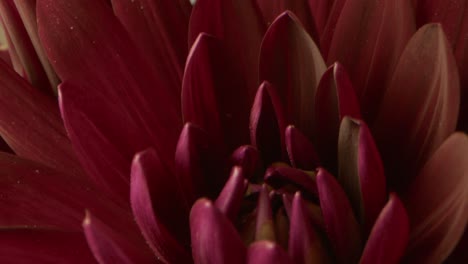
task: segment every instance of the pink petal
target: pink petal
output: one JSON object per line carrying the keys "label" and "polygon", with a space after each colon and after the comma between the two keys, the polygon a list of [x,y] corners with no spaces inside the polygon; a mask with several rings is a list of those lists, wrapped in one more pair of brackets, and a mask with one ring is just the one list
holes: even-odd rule
{"label": "pink petal", "polygon": [[192,244],[192,255],[196,264],[207,263],[217,263],[236,264],[245,262],[247,251],[237,232],[234,227],[226,217],[207,199],[201,199],[196,202],[192,208],[190,216],[190,221]]}
{"label": "pink petal", "polygon": [[363,0],[348,0],[344,5],[334,31],[327,59],[328,64],[339,61],[348,70],[359,100],[364,118],[371,125],[374,121],[385,91],[385,83],[390,80],[401,53],[409,39],[415,31],[415,23],[410,2],[406,0],[385,1]]}
{"label": "pink petal", "polygon": [[180,90],[184,64],[187,56],[187,41],[188,25],[191,8],[189,0],[167,1],[162,1],[140,0],[133,1],[111,0],[114,12],[125,28],[133,41],[150,62],[154,63],[161,75],[166,77],[168,83],[176,94],[180,94]]}
{"label": "pink petal", "polygon": [[272,213],[271,202],[267,186],[263,185],[259,194],[257,207],[256,208],[256,221],[255,240],[258,241],[263,240],[276,241],[275,231],[273,223],[273,217]]}
{"label": "pink petal", "polygon": [[284,141],[284,133],[286,125],[281,102],[274,87],[267,82],[263,82],[259,88],[253,104],[250,116],[250,136],[253,147],[254,146],[259,150],[263,160],[266,164],[281,161],[284,152],[283,149],[285,148]]}
{"label": "pink petal", "polygon": [[260,157],[259,153],[257,149],[249,145],[245,145],[236,149],[231,156],[231,160],[232,166],[238,166],[242,168],[243,172],[245,178],[250,180],[254,178],[254,176],[258,175],[258,171],[260,171]]}
{"label": "pink petal", "polygon": [[97,219],[87,212],[86,216],[83,221],[83,229],[89,246],[94,256],[100,264],[123,263],[150,263],[155,261],[155,256],[150,253],[149,252],[146,247],[139,247],[133,244],[120,234],[109,228],[106,224],[101,222]]}
{"label": "pink petal", "polygon": [[359,226],[353,213],[352,208],[343,190],[333,176],[323,169],[319,168],[317,176],[317,184],[322,212],[325,223],[327,233],[334,250],[338,263],[357,263],[361,253],[362,245]]}
{"label": "pink petal", "polygon": [[140,153],[135,156],[132,166],[131,175],[131,185],[130,198],[133,212],[136,221],[147,242],[159,258],[168,263],[187,263],[191,261],[189,251],[188,208],[183,203],[178,184],[174,176],[170,174],[161,162],[157,154],[154,150],[150,149]]}
{"label": "pink petal", "polygon": [[430,24],[419,29],[417,33],[411,39],[401,57],[395,72],[386,92],[373,131],[387,170],[390,174],[389,181],[393,188],[403,190],[414,174],[440,145],[455,130],[459,105],[459,80],[454,57],[440,25]]}
{"label": "pink petal", "polygon": [[372,264],[376,263],[387,264],[399,263],[401,258],[405,252],[408,241],[409,225],[408,217],[405,209],[403,205],[396,195],[393,192],[390,196],[389,200],[381,212],[370,234],[360,261],[361,264]]}
{"label": "pink petal", "polygon": [[338,63],[334,63],[323,75],[317,88],[315,103],[316,136],[315,143],[323,164],[322,165],[331,170],[336,167],[338,143],[338,137],[341,120],[346,116],[357,118],[361,118],[360,107],[356,97],[355,92],[347,73],[342,65]]}
{"label": "pink petal", "polygon": [[366,124],[361,121],[345,117],[342,121],[340,131],[338,148],[339,166],[339,182],[347,194],[352,205],[357,218],[361,225],[365,234],[369,233],[376,219],[386,202],[387,198],[386,182],[383,165],[378,151],[373,138]]}
{"label": "pink petal", "polygon": [[289,240],[288,251],[294,263],[327,263],[329,260],[324,247],[318,235],[313,228],[307,212],[306,205],[299,192],[294,195],[294,199],[292,205],[290,220]]}
{"label": "pink petal", "polygon": [[248,185],[248,181],[244,178],[244,169],[238,166],[232,167],[231,173],[229,178],[215,202],[216,207],[231,220],[231,222],[235,223],[244,198],[244,195]]}
{"label": "pink petal", "polygon": [[314,147],[307,137],[303,135],[301,131],[292,125],[291,125],[286,128],[285,135],[285,142],[288,155],[290,161],[292,166],[305,170],[313,170],[320,164],[319,159]]}
{"label": "pink petal", "polygon": [[268,264],[272,263],[281,264],[288,264],[293,263],[289,257],[284,249],[279,245],[273,242],[269,241],[257,241],[249,246],[247,254],[247,264]]}
{"label": "pink petal", "polygon": [[288,184],[292,184],[303,191],[308,195],[317,195],[317,186],[315,180],[315,174],[312,172],[307,172],[297,169],[289,167],[281,166],[270,166],[265,173],[264,179],[266,183],[271,186],[278,189]]}
{"label": "pink petal", "polygon": [[278,93],[283,103],[287,116],[287,120],[298,127],[310,139],[312,135],[314,111],[314,100],[316,87],[322,74],[325,70],[325,64],[317,47],[291,12],[285,12],[278,17],[271,25],[264,37],[261,50],[260,59],[260,79],[269,81],[278,89]]}
{"label": "pink petal", "polygon": [[80,232],[63,231],[49,228],[30,228],[4,227],[0,229],[0,254],[2,263],[14,263],[18,264],[37,263],[97,263],[90,251],[86,242],[84,235]]}
{"label": "pink petal", "polygon": [[462,237],[468,221],[468,155],[468,138],[466,134],[456,133],[450,136],[435,152],[411,184],[402,200],[406,206],[410,221],[411,228],[407,259],[410,263],[440,263],[448,257]]}
{"label": "pink petal", "polygon": [[0,109],[0,134],[17,155],[45,164],[53,168],[66,173],[77,175],[82,175],[82,170],[76,158],[62,123],[56,103],[52,98],[44,95],[25,81],[12,70],[2,61],[0,61],[0,103],[2,106]]}

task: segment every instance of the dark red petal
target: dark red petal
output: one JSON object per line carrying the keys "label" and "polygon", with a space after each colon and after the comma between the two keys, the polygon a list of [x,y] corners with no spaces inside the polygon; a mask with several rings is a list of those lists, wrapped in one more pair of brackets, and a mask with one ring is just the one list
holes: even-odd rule
{"label": "dark red petal", "polygon": [[263,82],[259,88],[253,104],[250,116],[250,136],[252,145],[256,147],[260,151],[263,161],[267,164],[283,160],[282,156],[285,151],[284,136],[285,126],[286,128],[285,118],[280,99],[277,94],[275,88],[269,82]]}
{"label": "dark red petal", "polygon": [[327,63],[341,62],[349,72],[359,100],[364,118],[368,123],[372,123],[376,117],[377,111],[385,91],[385,84],[390,80],[401,53],[409,39],[415,31],[415,21],[412,10],[411,3],[407,0],[382,1],[366,0],[348,0],[344,5],[336,26],[327,59]]}
{"label": "dark red petal", "polygon": [[314,147],[307,137],[303,135],[301,131],[292,125],[291,125],[286,128],[285,135],[285,143],[288,156],[292,166],[305,170],[313,170],[320,164],[319,159]]}
{"label": "dark red petal", "polygon": [[219,263],[234,264],[245,263],[247,251],[236,230],[227,218],[214,206],[212,202],[206,199],[200,199],[193,205],[190,215],[190,222],[192,245],[192,255],[196,264],[209,263]]}
{"label": "dark red petal", "polygon": [[111,0],[114,12],[125,28],[133,41],[151,63],[153,63],[161,74],[166,77],[168,85],[170,85],[174,93],[180,94],[181,83],[185,61],[187,54],[187,41],[188,25],[191,8],[189,0],[165,1],[139,0],[128,1],[118,0]]}
{"label": "dark red petal", "polygon": [[254,177],[260,169],[260,157],[259,153],[257,149],[249,145],[245,145],[236,149],[231,156],[231,160],[232,166],[238,166],[242,168],[245,179],[253,179]]}
{"label": "dark red petal", "polygon": [[188,210],[183,203],[178,184],[174,176],[169,173],[167,168],[165,168],[155,151],[150,149],[136,155],[132,164],[130,198],[133,212],[136,221],[141,231],[147,242],[161,260],[168,263],[189,263],[191,259],[188,248],[189,243],[188,216]]}
{"label": "dark red petal", "polygon": [[151,254],[147,247],[140,247],[132,243],[119,233],[109,228],[106,224],[101,222],[97,219],[87,212],[86,216],[83,221],[83,229],[89,246],[94,256],[100,264],[107,264],[120,263],[124,264],[139,263],[150,263],[155,261],[155,256]]}
{"label": "dark red petal", "polygon": [[455,133],[450,136],[431,157],[418,175],[413,181],[402,199],[406,207],[410,220],[411,229],[407,257],[408,263],[440,263],[447,258],[462,237],[468,221],[468,208],[467,204],[468,190],[468,135],[460,133]]}
{"label": "dark red petal", "polygon": [[278,17],[271,25],[263,39],[260,57],[260,79],[269,81],[277,88],[279,96],[282,100],[287,116],[287,121],[298,127],[308,138],[312,137],[314,110],[315,91],[320,78],[326,68],[325,64],[317,47],[307,33],[301,26],[293,14],[289,12],[285,12]]}
{"label": "dark red petal", "polygon": [[0,106],[0,134],[17,155],[42,163],[63,172],[76,175],[82,175],[82,170],[76,158],[62,123],[56,103],[53,99],[42,94],[14,72],[6,63],[0,60]]}
{"label": "dark red petal", "polygon": [[342,121],[340,131],[338,148],[339,166],[339,182],[347,194],[353,208],[356,216],[361,225],[366,236],[369,233],[376,219],[386,202],[387,198],[386,182],[383,165],[378,151],[373,138],[366,124],[361,121],[345,117]]}
{"label": "dark red petal", "polygon": [[[111,116],[120,122],[110,122],[100,127],[103,138],[126,137],[126,142],[110,142],[123,155],[129,164],[135,153],[153,145],[159,153],[165,154],[161,158],[168,164],[173,164],[173,155],[181,126],[180,113],[180,95],[174,92],[174,88],[167,84],[165,77],[149,64],[130,39],[127,33],[106,2],[90,0],[37,0],[37,10],[39,35],[49,58],[61,79],[73,86],[86,86],[74,92],[82,101],[76,104],[77,110],[90,114],[87,118],[97,125],[101,121],[93,116]],[[82,154],[92,155],[93,149],[81,149]],[[76,134],[83,140],[94,141],[93,137],[83,139],[80,132]],[[127,137],[128,131],[132,131],[137,136]],[[122,124],[130,121],[123,131]],[[77,129],[82,129],[73,125],[73,119],[68,122]],[[68,98],[70,102],[78,99]]]}
{"label": "dark red petal", "polygon": [[221,40],[229,64],[239,76],[238,85],[239,94],[245,94],[246,96],[243,100],[237,103],[242,107],[251,106],[257,88],[259,84],[258,79],[258,57],[260,49],[260,45],[265,28],[260,12],[254,0],[245,1],[229,0],[197,0],[193,8],[189,25],[189,46],[192,45],[200,33],[204,32],[212,35]]}
{"label": "dark red petal", "polygon": [[[328,2],[333,2],[330,8],[330,11],[324,27],[320,37],[320,48],[322,52],[323,57],[326,58],[328,57],[328,53],[330,48],[333,36],[339,19],[344,6],[347,0],[334,0]],[[316,1],[312,0],[310,1]]]}
{"label": "dark red petal", "polygon": [[228,172],[224,173],[224,167],[225,155],[218,150],[216,145],[214,145],[207,133],[193,124],[187,123],[181,132],[175,155],[176,173],[178,181],[181,185],[182,192],[188,205],[193,204],[199,197],[207,196],[214,199],[219,193],[226,182]]}
{"label": "dark red petal", "polygon": [[338,137],[341,120],[346,116],[357,118],[361,118],[360,109],[353,87],[346,71],[340,63],[333,63],[323,75],[317,88],[315,102],[316,137],[314,141],[322,161],[322,166],[331,169],[336,168],[337,153],[338,145]]}
{"label": "dark red petal", "polygon": [[249,246],[247,254],[247,264],[269,264],[273,263],[280,264],[291,264],[293,263],[287,254],[287,252],[279,245],[273,242],[269,241],[257,241]]}
{"label": "dark red petal", "polygon": [[230,177],[229,178],[215,202],[216,207],[224,214],[234,223],[237,219],[238,213],[241,207],[244,196],[246,190],[248,185],[248,181],[244,178],[244,169],[238,166],[234,166],[231,171]]}
{"label": "dark red petal", "polygon": [[298,191],[294,196],[290,218],[289,240],[288,251],[294,263],[328,263],[328,257],[320,239],[321,239],[315,231],[309,218],[305,203]]}
{"label": "dark red petal", "polygon": [[403,205],[395,193],[390,194],[389,200],[380,213],[370,234],[360,261],[361,264],[372,264],[376,263],[385,264],[390,264],[399,263],[401,258],[405,252],[408,241],[409,229],[409,222],[407,213]]}
{"label": "dark red petal", "polygon": [[297,169],[289,167],[281,166],[271,166],[266,170],[264,178],[265,182],[277,189],[283,187],[284,185],[291,184],[302,190],[308,195],[317,195],[317,188],[315,180],[315,174],[312,172],[307,172]]}
{"label": "dark red petal", "polygon": [[60,231],[55,229],[38,227],[28,228],[2,227],[0,230],[0,256],[2,263],[14,263],[18,264],[37,263],[69,263],[73,264],[84,263],[97,263],[89,249],[83,233],[79,232]]}
{"label": "dark red petal", "polygon": [[316,39],[318,44],[325,29],[326,24],[328,20],[329,15],[335,0],[308,0],[308,2],[311,14],[314,20],[316,26],[318,39]]}
{"label": "dark red petal", "polygon": [[275,232],[272,213],[271,202],[267,186],[263,185],[259,194],[258,203],[256,209],[256,219],[255,240],[258,241],[263,240],[276,241],[276,237]]}
{"label": "dark red petal", "polygon": [[317,176],[317,184],[320,201],[320,206],[322,210],[324,220],[327,233],[334,250],[338,263],[356,263],[359,259],[362,249],[360,229],[353,213],[352,208],[345,193],[333,176],[323,169],[319,168]]}
{"label": "dark red petal", "polygon": [[440,25],[430,24],[419,29],[417,33],[411,39],[401,57],[395,72],[386,92],[382,103],[380,112],[373,129],[377,144],[384,160],[386,168],[390,173],[389,182],[394,189],[402,191],[415,173],[428,159],[431,155],[449,135],[453,133],[456,125],[459,106],[459,81],[454,57]]}

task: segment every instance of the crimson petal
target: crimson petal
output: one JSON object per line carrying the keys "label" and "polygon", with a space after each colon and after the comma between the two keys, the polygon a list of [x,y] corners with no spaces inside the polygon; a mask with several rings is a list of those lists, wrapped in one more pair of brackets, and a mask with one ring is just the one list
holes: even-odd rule
{"label": "crimson petal", "polygon": [[263,185],[259,194],[258,203],[256,209],[256,221],[255,240],[259,241],[262,240],[276,241],[276,237],[273,222],[273,217],[272,213],[271,202],[267,187],[266,185]]}
{"label": "crimson petal", "polygon": [[289,257],[284,249],[279,245],[273,242],[269,241],[258,241],[251,244],[248,249],[247,256],[247,264],[268,264],[272,263],[281,264],[292,264],[293,262]]}
{"label": "crimson petal", "polygon": [[290,125],[286,128],[285,135],[285,142],[287,153],[292,166],[305,170],[313,170],[320,164],[319,159],[314,147],[307,137],[303,135],[301,131],[295,127]]}
{"label": "crimson petal", "polygon": [[304,191],[309,195],[317,195],[317,188],[315,180],[315,174],[312,172],[306,172],[295,168],[280,166],[272,166],[267,169],[264,177],[264,181],[275,188],[280,188],[288,184],[292,184]]}
{"label": "crimson petal", "polygon": [[225,216],[214,206],[212,202],[206,199],[200,199],[193,205],[190,215],[190,222],[192,245],[192,255],[196,264],[209,263],[216,263],[237,264],[245,262],[247,251],[235,228]]}
{"label": "crimson petal", "polygon": [[224,214],[234,223],[236,221],[237,215],[241,207],[244,196],[246,190],[248,185],[248,181],[244,178],[244,168],[237,166],[232,168],[230,176],[227,182],[224,186],[221,192],[215,202],[216,207]]}
{"label": "crimson petal", "polygon": [[238,166],[242,168],[245,179],[253,179],[259,169],[260,165],[260,155],[257,149],[249,145],[245,145],[236,149],[231,156],[231,162],[233,166]]}

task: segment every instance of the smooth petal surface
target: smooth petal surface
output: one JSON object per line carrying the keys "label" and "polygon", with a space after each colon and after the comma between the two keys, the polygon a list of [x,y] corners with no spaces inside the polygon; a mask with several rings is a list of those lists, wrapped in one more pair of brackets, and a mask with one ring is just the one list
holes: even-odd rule
{"label": "smooth petal surface", "polygon": [[403,190],[411,179],[409,175],[415,174],[416,170],[420,168],[440,145],[455,129],[459,106],[459,82],[457,69],[450,46],[446,39],[441,26],[437,24],[429,24],[419,29],[409,42],[402,55],[392,79],[385,94],[377,120],[373,129],[374,135],[387,170],[391,175],[387,175],[392,188],[398,190]]}
{"label": "smooth petal surface", "polygon": [[328,20],[329,15],[332,7],[335,1],[335,0],[329,1],[331,0],[308,0],[308,2],[311,14],[314,20],[317,31],[317,37],[318,35],[317,43],[319,43],[321,35],[322,35]]}
{"label": "smooth petal surface", "polygon": [[49,228],[3,227],[0,230],[0,254],[2,263],[15,263],[19,264],[36,263],[40,264],[51,263],[97,263],[89,249],[84,236],[82,232],[76,232],[62,231]]}
{"label": "smooth petal surface", "polygon": [[319,164],[319,158],[312,143],[309,140],[301,131],[292,125],[291,125],[286,128],[285,135],[285,143],[288,156],[292,166],[300,169],[309,170],[314,170]]}
{"label": "smooth petal surface", "polygon": [[200,199],[193,205],[190,215],[190,222],[192,245],[192,255],[196,264],[213,264],[220,263],[233,264],[244,263],[246,258],[247,251],[237,232],[234,227],[226,217],[214,206],[212,202],[206,199]]}
{"label": "smooth petal surface", "polygon": [[244,194],[246,190],[248,185],[248,181],[244,178],[244,169],[238,166],[234,166],[231,171],[229,178],[215,202],[216,207],[231,220],[231,222],[235,223],[237,216],[242,204],[244,198]]}
{"label": "smooth petal surface", "polygon": [[455,133],[446,140],[427,162],[417,177],[415,177],[403,199],[409,215],[411,228],[409,245],[406,260],[413,263],[439,263],[446,259],[462,237],[468,221],[468,135],[460,133]]}
{"label": "smooth petal surface", "polygon": [[309,195],[317,195],[317,188],[315,180],[315,174],[312,172],[307,172],[297,169],[289,167],[283,166],[270,166],[265,173],[264,179],[267,184],[273,187],[278,189],[288,184],[291,184],[300,189],[305,193]]}
{"label": "smooth petal surface", "polygon": [[317,88],[315,103],[315,113],[316,127],[315,131],[316,137],[314,141],[322,161],[322,165],[330,170],[336,167],[339,131],[341,120],[346,116],[354,118],[361,118],[360,107],[353,87],[346,71],[342,65],[338,63],[334,63],[323,75]]}
{"label": "smooth petal surface", "polygon": [[315,231],[309,218],[305,203],[298,191],[294,196],[291,211],[289,235],[289,240],[288,251],[290,256],[294,263],[328,263],[328,256],[326,256],[326,251],[322,244],[321,239]]}
{"label": "smooth petal surface", "polygon": [[273,242],[269,241],[259,241],[250,245],[248,249],[247,256],[247,264],[268,264],[272,263],[281,264],[288,264],[293,263],[289,257],[284,249],[279,245]]}
{"label": "smooth petal surface", "polygon": [[362,230],[366,236],[370,231],[376,219],[386,202],[387,198],[386,182],[383,165],[378,151],[373,138],[366,124],[362,121],[352,119],[345,117],[342,121],[340,131],[338,149],[339,176],[338,178],[341,185],[347,194],[353,208],[356,216],[362,227]]}
{"label": "smooth petal surface", "polygon": [[258,201],[256,209],[256,222],[255,239],[256,241],[265,240],[272,241],[276,241],[273,219],[271,204],[269,193],[266,185],[263,185],[261,189],[259,194]]}
{"label": "smooth petal surface", "polygon": [[373,263],[390,264],[399,263],[401,258],[405,252],[408,241],[409,229],[409,222],[407,213],[403,205],[395,193],[391,193],[389,199],[389,200],[381,212],[371,232],[360,260],[360,264],[375,264]]}
{"label": "smooth petal surface", "polygon": [[261,165],[260,160],[260,155],[257,149],[249,145],[245,145],[236,149],[231,156],[231,160],[232,166],[240,166],[243,171],[244,177],[249,180],[254,178],[259,170]]}
{"label": "smooth petal surface", "polygon": [[336,26],[327,59],[328,64],[339,61],[348,70],[362,109],[363,116],[368,123],[372,124],[375,118],[385,90],[384,84],[391,78],[400,55],[409,39],[415,31],[415,22],[410,1],[405,0],[385,1],[363,0],[347,0],[344,5]]}
{"label": "smooth petal surface", "polygon": [[317,176],[317,184],[319,195],[320,203],[327,233],[334,250],[338,263],[358,263],[362,248],[360,230],[358,223],[355,218],[352,208],[345,193],[333,176],[323,169],[319,168]]}
{"label": "smooth petal surface", "polygon": [[12,70],[9,67],[6,63],[0,60],[0,103],[2,106],[0,110],[0,134],[17,155],[29,159],[42,163],[63,172],[75,175],[82,175],[82,169],[81,169],[66,133],[56,104],[52,98],[44,95],[29,84]]}
{"label": "smooth petal surface", "polygon": [[269,81],[277,88],[279,97],[281,98],[284,106],[287,118],[287,122],[296,126],[310,139],[313,133],[314,103],[316,88],[321,76],[326,68],[325,64],[316,45],[307,33],[301,26],[293,14],[289,12],[284,12],[272,23],[263,39],[260,57],[260,79]]}
{"label": "smooth petal surface", "polygon": [[[320,47],[322,54],[324,58],[328,58],[328,55],[337,24],[344,6],[347,0],[334,0],[332,1],[327,1],[332,3],[325,25],[322,32],[320,36]],[[312,1],[317,2],[319,1],[313,0],[309,0]]]}
{"label": "smooth petal surface", "polygon": [[189,243],[188,216],[188,209],[183,202],[177,182],[174,176],[169,173],[162,163],[157,154],[154,150],[150,149],[140,153],[135,156],[132,166],[131,175],[131,184],[130,199],[134,216],[139,227],[147,242],[161,260],[166,263],[187,263],[191,261],[188,248]]}
{"label": "smooth petal surface", "polygon": [[259,150],[265,164],[281,161],[285,151],[284,136],[285,126],[286,128],[285,118],[280,99],[277,94],[275,88],[265,81],[259,88],[253,104],[250,116],[250,132],[251,144]]}
{"label": "smooth petal surface", "polygon": [[88,212],[83,222],[83,229],[89,246],[94,256],[100,264],[105,264],[120,263],[124,264],[137,263],[149,263],[154,260],[154,256],[146,250],[148,249],[144,247],[138,247],[137,245],[133,244],[120,234],[112,230],[106,225],[95,218]]}

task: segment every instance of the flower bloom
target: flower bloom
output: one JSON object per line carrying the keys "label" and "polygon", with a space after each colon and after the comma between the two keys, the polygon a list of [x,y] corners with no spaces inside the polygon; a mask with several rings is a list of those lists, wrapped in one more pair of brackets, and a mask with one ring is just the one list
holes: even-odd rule
{"label": "flower bloom", "polygon": [[463,262],[468,216],[468,142],[467,89],[465,48],[468,44],[468,1],[416,0],[373,1],[369,0],[266,1],[198,0],[192,8],[189,1],[115,0],[47,0],[25,1],[8,0],[0,2],[0,12],[8,45],[0,63],[0,134],[13,154],[0,153],[0,249],[2,262],[87,263],[281,263],[420,263]]}

